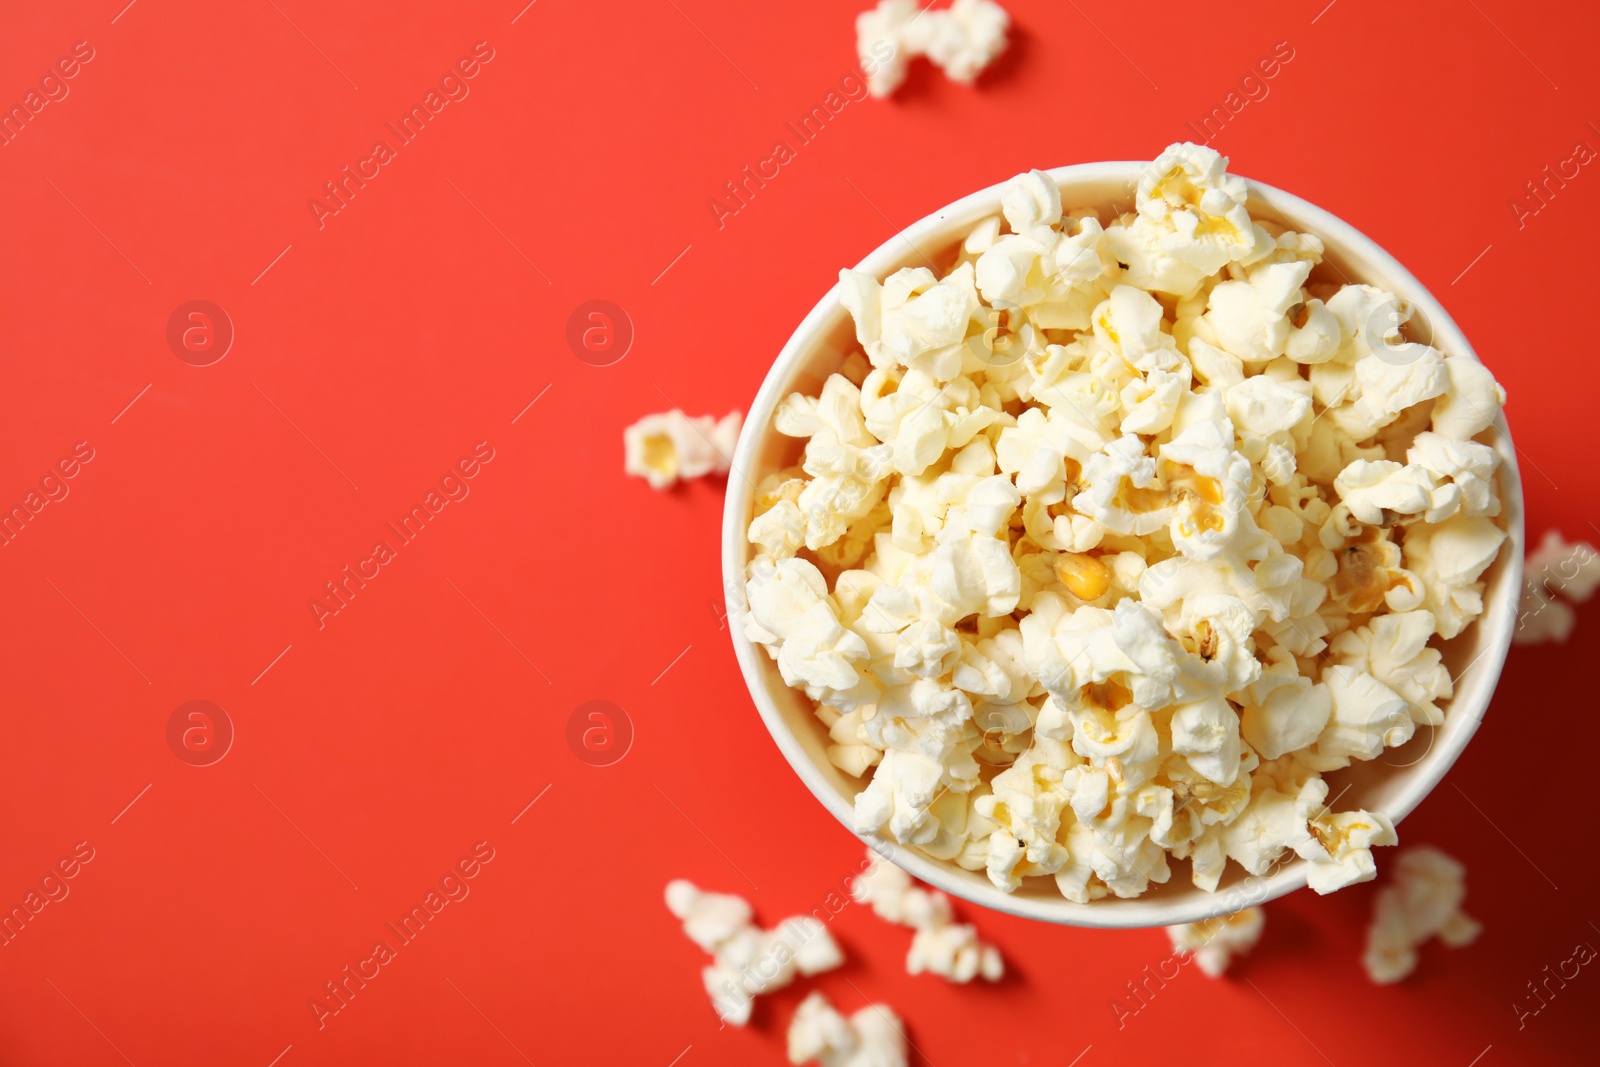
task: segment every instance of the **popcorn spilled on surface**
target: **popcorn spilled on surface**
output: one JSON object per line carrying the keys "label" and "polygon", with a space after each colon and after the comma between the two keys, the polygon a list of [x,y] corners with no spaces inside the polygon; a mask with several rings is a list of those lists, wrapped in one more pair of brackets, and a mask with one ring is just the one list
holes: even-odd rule
{"label": "popcorn spilled on surface", "polygon": [[1173,925],[1166,928],[1175,949],[1192,955],[1202,971],[1210,977],[1219,978],[1225,973],[1234,957],[1248,953],[1260,939],[1265,920],[1264,910],[1258,907],[1250,907],[1234,914],[1194,923]]}
{"label": "popcorn spilled on surface", "polygon": [[908,974],[932,973],[962,985],[978,975],[993,983],[1004,976],[1004,963],[997,948],[980,942],[974,925],[955,923],[949,898],[941,892],[916,886],[908,873],[869,850],[872,865],[852,881],[851,896],[857,903],[868,904],[881,920],[909,927],[915,931],[907,959]]}
{"label": "popcorn spilled on surface", "polygon": [[843,955],[825,926],[811,915],[786,919],[770,931],[754,926],[751,906],[739,896],[704,892],[686,880],[675,880],[666,887],[665,898],[669,910],[683,922],[685,935],[715,958],[702,972],[703,984],[721,1020],[740,1027],[749,1023],[755,997],[787,986],[797,975],[812,976],[842,965]]}
{"label": "popcorn spilled on surface", "polygon": [[1419,724],[1441,724],[1454,688],[1435,641],[1455,638],[1483,611],[1484,575],[1505,540],[1496,485],[1500,454],[1485,441],[1505,395],[1481,363],[1406,338],[1409,304],[1373,286],[1320,281],[1321,239],[1249,217],[1246,185],[1207,147],[1174,144],[1144,172],[1131,214],[1063,207],[1056,183],[1036,170],[1007,185],[1000,214],[975,227],[942,277],[920,266],[879,279],[846,269],[838,289],[861,346],[814,396],[792,394],[776,409],[774,429],[805,442],[800,461],[759,483],[749,535],[744,631],[815,704],[836,767],[865,781],[855,800],[855,827],[987,875],[1003,891],[1046,877],[1072,902],[1139,895],[1172,877],[1168,859],[1187,860],[1194,885],[1215,892],[1229,860],[1260,876],[1290,852],[1308,862],[1308,883],[1321,894],[1374,877],[1373,847],[1397,843],[1385,813],[1333,810],[1324,775],[1408,742]]}
{"label": "popcorn spilled on surface", "polygon": [[678,409],[661,413],[647,415],[624,430],[625,470],[630,475],[645,478],[653,489],[664,489],[679,481],[729,471],[743,416],[737,410],[718,420],[712,416],[688,417]]}
{"label": "popcorn spilled on surface", "polygon": [[1567,543],[1558,530],[1547,531],[1541,544],[1526,555],[1518,622],[1512,641],[1519,644],[1567,641],[1576,622],[1576,615],[1571,605],[1587,602],[1600,584],[1600,560],[1593,545],[1586,542]]}
{"label": "popcorn spilled on surface", "polygon": [[876,97],[889,97],[903,83],[910,59],[924,55],[954,81],[970,85],[985,68],[1006,49],[1010,18],[993,0],[955,0],[947,10],[919,10],[918,0],[881,0],[876,7],[859,15],[856,21],[858,54],[863,70],[872,72],[867,77],[868,90]]}
{"label": "popcorn spilled on surface", "polygon": [[1437,849],[1423,846],[1403,850],[1396,861],[1393,880],[1377,893],[1363,963],[1372,982],[1383,984],[1397,983],[1411,973],[1418,962],[1416,947],[1434,937],[1454,949],[1473,943],[1481,931],[1481,925],[1461,910],[1466,891],[1464,865]]}
{"label": "popcorn spilled on surface", "polygon": [[906,1067],[908,1060],[907,1044],[900,1019],[885,1005],[872,1004],[846,1018],[836,1010],[821,992],[813,992],[801,1003],[789,1027],[787,1039],[789,1062],[796,1065],[814,1062],[823,1067]]}

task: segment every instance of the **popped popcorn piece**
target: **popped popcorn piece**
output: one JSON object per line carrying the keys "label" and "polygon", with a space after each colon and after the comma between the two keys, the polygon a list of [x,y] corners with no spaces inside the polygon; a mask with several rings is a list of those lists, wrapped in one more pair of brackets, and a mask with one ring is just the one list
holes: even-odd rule
{"label": "popped popcorn piece", "polygon": [[756,996],[787,986],[798,975],[811,976],[841,966],[844,957],[826,927],[811,915],[788,918],[770,931],[753,926],[750,904],[737,896],[704,892],[686,880],[671,881],[664,892],[668,909],[684,923],[685,934],[705,951],[713,955],[713,962],[702,970],[702,982],[721,1020],[740,1027],[748,1024]]}
{"label": "popped popcorn piece", "polygon": [[1258,907],[1250,907],[1233,914],[1193,923],[1173,925],[1166,928],[1175,950],[1192,955],[1202,971],[1212,978],[1222,977],[1236,956],[1247,954],[1259,941],[1264,925],[1264,910]]}
{"label": "popped popcorn piece", "polygon": [[1373,917],[1362,962],[1372,982],[1386,985],[1401,981],[1413,971],[1418,961],[1417,947],[1435,937],[1453,949],[1472,943],[1481,931],[1481,925],[1461,910],[1465,894],[1465,866],[1434,847],[1418,846],[1403,851],[1397,856],[1393,878],[1375,897]]}
{"label": "popped popcorn piece", "polygon": [[814,1062],[823,1067],[907,1067],[908,1048],[901,1021],[893,1011],[881,1004],[868,1005],[847,1018],[838,1012],[822,992],[812,992],[798,1007],[787,1032],[787,1054],[790,1063],[796,1065]]}
{"label": "popped popcorn piece", "polygon": [[732,456],[741,429],[742,417],[737,410],[719,420],[711,416],[689,417],[676,408],[670,411],[645,416],[624,430],[625,470],[628,474],[646,479],[653,489],[664,489],[681,480],[687,480],[715,473],[725,473],[731,468]]}
{"label": "popped popcorn piece", "polygon": [[916,0],[880,0],[877,6],[858,15],[856,21],[858,59],[861,67],[867,74],[867,88],[872,95],[880,98],[890,96],[904,80],[909,62],[921,49],[914,44],[911,27],[920,14]]}
{"label": "popped popcorn piece", "polygon": [[907,959],[908,974],[932,973],[961,985],[980,975],[993,983],[1004,976],[1004,963],[997,948],[980,941],[974,925],[954,923],[949,899],[944,893],[915,885],[910,875],[869,849],[869,866],[853,880],[850,891],[856,902],[869,904],[880,918],[915,930]]}
{"label": "popped popcorn piece", "polygon": [[964,84],[971,84],[984,69],[1005,50],[1008,44],[1009,14],[992,0],[955,0],[945,12],[929,12],[931,25],[927,34],[926,56],[952,80]]}
{"label": "popped popcorn piece", "polygon": [[956,0],[945,10],[919,10],[915,0],[881,0],[876,7],[859,15],[856,22],[858,56],[863,70],[868,71],[868,91],[878,97],[891,96],[904,80],[909,60],[924,55],[954,81],[969,85],[1008,45],[1009,15],[992,0]]}
{"label": "popped popcorn piece", "polygon": [[1497,556],[1507,534],[1486,517],[1459,515],[1440,523],[1415,525],[1408,530],[1403,548],[1406,565],[1421,579],[1425,591],[1424,604],[1438,622],[1438,635],[1448,640],[1458,635],[1471,620],[1482,613],[1484,584],[1477,580]]}
{"label": "popped popcorn piece", "polygon": [[1352,884],[1368,881],[1375,877],[1376,867],[1371,852],[1372,847],[1395,845],[1398,841],[1392,821],[1386,814],[1362,811],[1333,813],[1326,806],[1328,787],[1325,780],[1314,778],[1307,781],[1296,801],[1296,821],[1304,819],[1310,835],[1295,846],[1296,854],[1309,862],[1307,882],[1310,888],[1323,895]]}
{"label": "popped popcorn piece", "polygon": [[[796,394],[778,406],[775,429],[807,441],[801,463],[763,478],[751,517],[745,630],[817,705],[833,764],[859,779],[854,827],[978,872],[1007,893],[1046,877],[1072,902],[1136,896],[1172,877],[1168,858],[1187,859],[1195,886],[1214,892],[1231,862],[1258,876],[1293,854],[1318,893],[1374,877],[1373,848],[1397,841],[1385,812],[1331,811],[1325,773],[1373,759],[1447,717],[1453,690],[1442,647],[1483,613],[1484,575],[1507,538],[1497,486],[1501,455],[1480,437],[1496,419],[1505,395],[1472,356],[1442,352],[1408,335],[1413,308],[1393,293],[1325,275],[1321,239],[1249,217],[1249,188],[1212,149],[1179,143],[1166,149],[1140,179],[1133,210],[1118,217],[1064,203],[1048,173],[1030,170],[1004,187],[997,213],[974,226],[943,275],[921,266],[879,278],[845,270],[837,292],[854,321],[857,345],[814,398]],[[969,977],[988,972],[986,948],[952,918],[948,900],[883,870],[862,878],[860,900],[919,931],[908,964]],[[1550,560],[1574,596],[1600,585],[1600,564],[1569,545]],[[884,4],[878,30],[926,43],[937,13]],[[1547,581],[1523,627],[1560,631],[1569,608]]]}
{"label": "popped popcorn piece", "polygon": [[907,972],[914,975],[926,972],[938,975],[954,983],[964,984],[980,975],[989,982],[999,981],[1004,976],[1004,966],[998,950],[994,946],[980,944],[975,925],[947,923],[916,929],[907,959]]}
{"label": "popped popcorn piece", "polygon": [[1567,543],[1558,530],[1549,530],[1537,547],[1526,555],[1518,622],[1512,640],[1520,645],[1551,641],[1565,643],[1577,621],[1572,605],[1584,603],[1591,598],[1600,582],[1600,565],[1595,548],[1587,542]]}

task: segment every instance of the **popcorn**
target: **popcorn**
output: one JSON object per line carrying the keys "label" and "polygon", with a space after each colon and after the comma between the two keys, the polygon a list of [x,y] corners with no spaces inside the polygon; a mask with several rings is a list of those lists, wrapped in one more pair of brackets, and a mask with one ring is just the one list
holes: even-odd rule
{"label": "popcorn", "polygon": [[1407,701],[1367,672],[1339,664],[1323,671],[1323,682],[1331,701],[1331,713],[1327,724],[1314,745],[1318,759],[1330,764],[1321,769],[1334,769],[1347,765],[1351,759],[1370,760],[1379,756],[1385,747],[1397,747],[1409,740],[1416,728]]}
{"label": "popcorn", "polygon": [[1465,896],[1465,866],[1439,850],[1424,846],[1408,849],[1398,854],[1394,879],[1376,895],[1363,963],[1373,983],[1393,984],[1407,977],[1417,965],[1417,946],[1435,937],[1453,949],[1472,943],[1481,931],[1481,926],[1460,908]]}
{"label": "popcorn", "polygon": [[1010,23],[1008,14],[991,0],[955,0],[946,12],[929,12],[930,25],[926,47],[927,57],[952,80],[970,85],[982,71],[1006,49],[1008,42],[1006,34]]}
{"label": "popcorn", "polygon": [[792,558],[765,562],[765,567],[753,571],[747,586],[748,610],[747,635],[774,650],[786,684],[847,690],[856,684],[859,674],[854,664],[868,655],[864,639],[841,624],[836,603],[828,593],[825,579],[815,566],[804,559]]}
{"label": "popcorn", "polygon": [[867,88],[874,97],[890,96],[904,80],[909,60],[918,53],[908,46],[914,39],[911,27],[920,14],[916,0],[881,0],[876,7],[857,16],[856,23],[858,56],[861,68],[867,73]]}
{"label": "popcorn", "polygon": [[980,942],[975,926],[955,923],[947,895],[916,886],[910,875],[870,850],[868,867],[853,880],[850,891],[854,900],[871,906],[875,914],[886,921],[910,927],[915,931],[907,960],[908,974],[933,973],[961,985],[980,975],[991,983],[1003,977],[1004,964],[997,948]]}
{"label": "popcorn", "polygon": [[[1375,876],[1374,848],[1397,842],[1386,813],[1330,809],[1325,773],[1374,759],[1448,716],[1453,687],[1442,647],[1483,613],[1483,576],[1504,544],[1499,452],[1480,440],[1505,398],[1482,365],[1407,337],[1411,306],[1383,289],[1323,277],[1321,239],[1249,218],[1249,187],[1208,147],[1171,145],[1141,178],[1133,211],[1116,218],[1064,204],[1048,174],[1031,170],[1004,188],[998,213],[975,226],[945,273],[910,267],[880,279],[845,270],[837,292],[854,321],[858,347],[814,397],[796,394],[778,406],[775,429],[806,441],[800,463],[763,479],[750,520],[745,631],[817,705],[831,763],[860,780],[853,826],[977,872],[1008,893],[1047,878],[1072,902],[1135,897],[1172,877],[1168,859],[1187,859],[1195,886],[1214,892],[1231,862],[1258,876],[1292,854],[1320,894]],[[999,959],[951,916],[948,901],[881,867],[860,880],[860,899],[917,931],[908,965],[959,980],[999,973]],[[1549,594],[1586,597],[1600,582],[1592,548],[1552,542],[1525,605],[1524,630],[1562,632],[1569,607]],[[924,35],[934,13],[881,5],[882,33]]]}
{"label": "popcorn", "polygon": [[1175,949],[1180,952],[1191,954],[1204,973],[1213,978],[1221,977],[1227,970],[1234,957],[1248,953],[1259,940],[1264,926],[1264,911],[1258,907],[1250,907],[1230,915],[1194,923],[1175,925],[1166,928]]}
{"label": "popcorn", "polygon": [[1518,644],[1528,644],[1548,641],[1565,642],[1576,622],[1576,615],[1569,603],[1580,604],[1590,599],[1600,581],[1600,567],[1594,547],[1586,542],[1568,544],[1557,530],[1549,530],[1537,548],[1526,555],[1518,624],[1512,639]]}
{"label": "popcorn", "polygon": [[1413,526],[1408,531],[1403,548],[1406,565],[1420,578],[1425,591],[1424,604],[1437,620],[1439,636],[1448,639],[1455,637],[1483,610],[1482,593],[1485,585],[1477,580],[1497,556],[1507,534],[1487,518],[1459,515],[1438,524]]}
{"label": "popcorn", "polygon": [[1434,431],[1445,436],[1463,440],[1473,438],[1491,426],[1505,402],[1506,395],[1486,367],[1472,359],[1456,356],[1444,360],[1446,387],[1432,409],[1431,422]]}
{"label": "popcorn", "polygon": [[[1368,881],[1375,877],[1376,867],[1370,851],[1372,847],[1397,844],[1398,839],[1388,815],[1363,811],[1334,813],[1326,808],[1327,783],[1318,777],[1306,782],[1296,802],[1296,821],[1305,816],[1311,837],[1296,846],[1296,854],[1309,861],[1307,885],[1320,895],[1354,884]],[[1309,815],[1312,806],[1317,808],[1321,814]]]}
{"label": "popcorn", "polygon": [[742,415],[736,411],[719,420],[711,416],[690,418],[677,409],[645,416],[624,430],[625,470],[630,475],[645,478],[653,489],[666,489],[676,482],[715,473],[724,474],[731,468],[732,456],[741,429]]}
{"label": "popcorn", "polygon": [[1244,362],[1265,362],[1284,355],[1294,326],[1287,317],[1290,308],[1303,302],[1301,288],[1313,267],[1309,261],[1271,263],[1251,269],[1245,281],[1223,281],[1211,291],[1205,319],[1215,333],[1219,346],[1239,357]]}
{"label": "popcorn", "polygon": [[798,1007],[787,1032],[788,1061],[795,1066],[813,1061],[823,1067],[907,1067],[908,1047],[900,1019],[883,1004],[871,1004],[847,1018],[837,1012],[822,992],[812,992]]}
{"label": "popcorn", "polygon": [[797,975],[812,976],[840,966],[844,957],[824,925],[812,916],[799,916],[784,920],[774,930],[762,930],[752,925],[752,912],[748,903],[738,896],[705,892],[683,879],[669,883],[664,896],[669,910],[683,922],[686,935],[715,959],[702,972],[703,984],[721,1020],[741,1027],[750,1021],[755,996],[787,986]]}
{"label": "popcorn", "polygon": [[1366,673],[1406,700],[1413,721],[1418,724],[1442,725],[1444,715],[1435,702],[1453,695],[1453,682],[1438,650],[1427,646],[1436,631],[1435,619],[1426,609],[1407,612],[1378,615],[1366,626],[1340,635],[1331,643],[1331,650],[1338,663]]}
{"label": "popcorn", "polygon": [[974,925],[950,923],[916,929],[907,961],[907,973],[914,975],[926,972],[941,976],[954,983],[963,984],[980,975],[990,982],[1001,980],[1005,971],[997,948],[979,943]]}
{"label": "popcorn", "polygon": [[1006,12],[991,0],[955,0],[947,10],[919,10],[915,0],[881,0],[875,8],[859,15],[856,22],[858,55],[863,70],[868,71],[867,88],[876,97],[891,96],[903,81],[909,60],[923,54],[953,80],[968,85],[1008,46],[1007,33],[1010,21]]}

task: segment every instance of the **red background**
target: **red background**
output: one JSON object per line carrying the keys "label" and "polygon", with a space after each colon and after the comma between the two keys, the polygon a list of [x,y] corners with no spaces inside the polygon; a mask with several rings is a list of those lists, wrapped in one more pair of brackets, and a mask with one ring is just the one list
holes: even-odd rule
{"label": "red background", "polygon": [[[15,907],[80,840],[96,855],[0,954],[0,1063],[15,1064],[673,1063],[777,1063],[799,985],[761,1005],[749,1030],[720,1029],[697,981],[703,959],[660,903],[671,876],[750,896],[765,922],[819,906],[861,853],[787,769],[747,699],[718,611],[720,484],[659,495],[621,473],[621,428],[672,402],[696,414],[744,408],[791,329],[843,267],[925,212],[1028,167],[1153,156],[1225,97],[1282,40],[1295,56],[1214,141],[1237,169],[1328,207],[1388,247],[1439,295],[1509,391],[1534,536],[1551,526],[1592,538],[1600,471],[1576,437],[1593,424],[1593,260],[1600,178],[1586,168],[1520,227],[1510,200],[1594,129],[1596,15],[1554,2],[1244,1],[1221,8],[1011,0],[1017,44],[974,91],[920,68],[895,102],[854,102],[720,230],[706,202],[852,71],[854,0],[770,6],[725,0],[584,0],[322,5],[303,0],[107,0],[55,6],[5,1],[0,103],[19,103],[57,59],[86,39],[96,56],[0,155],[5,250],[0,299],[0,503],[9,509],[81,440],[96,456],[0,555],[6,738],[0,748],[0,907]],[[1222,982],[1187,968],[1119,1031],[1111,1001],[1170,949],[1164,932],[1082,932],[963,909],[1005,953],[1012,974],[996,988],[959,988],[902,973],[908,935],[851,906],[832,925],[851,962],[815,983],[847,1011],[880,999],[904,1015],[923,1064],[1066,1064],[1238,1054],[1289,1062],[1562,1063],[1590,1055],[1600,976],[1585,969],[1519,1030],[1515,1004],[1581,940],[1600,945],[1592,833],[1592,664],[1600,623],[1588,609],[1571,645],[1515,650],[1484,729],[1446,783],[1401,829],[1464,859],[1483,938],[1461,952],[1430,945],[1413,980],[1395,989],[1370,986],[1358,958],[1375,885],[1272,903],[1261,947]],[[308,1003],[481,840],[496,851],[470,888],[321,1030]],[[496,451],[470,488],[320,630],[307,604],[481,440]],[[306,203],[482,40],[495,56],[425,131],[320,230]],[[624,307],[638,335],[625,360],[601,369],[577,360],[563,338],[572,309],[594,298]],[[215,366],[181,363],[163,337],[174,307],[200,297],[226,309],[238,338]],[[191,698],[223,706],[237,735],[221,763],[190,767],[167,747],[168,717]],[[568,715],[591,698],[622,706],[637,736],[615,766],[586,766],[566,743]]]}

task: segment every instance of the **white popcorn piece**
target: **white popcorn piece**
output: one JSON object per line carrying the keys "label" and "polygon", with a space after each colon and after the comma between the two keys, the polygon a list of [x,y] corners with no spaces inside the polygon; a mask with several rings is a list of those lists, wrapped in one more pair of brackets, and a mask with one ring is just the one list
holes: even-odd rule
{"label": "white popcorn piece", "polygon": [[1308,886],[1321,896],[1346,886],[1371,880],[1377,874],[1370,848],[1395,845],[1398,841],[1391,819],[1386,814],[1362,811],[1333,813],[1326,806],[1328,784],[1320,778],[1311,778],[1303,787],[1296,801],[1296,821],[1304,819],[1310,834],[1295,846],[1296,853],[1308,862]]}
{"label": "white popcorn piece", "polygon": [[999,5],[989,0],[955,0],[944,12],[932,11],[925,16],[930,23],[926,37],[926,56],[952,80],[970,85],[984,69],[1006,49],[1010,17]]}
{"label": "white popcorn piece", "polygon": [[1416,726],[1406,700],[1366,672],[1353,667],[1340,665],[1327,668],[1323,673],[1323,682],[1331,699],[1331,716],[1315,746],[1319,757],[1333,762],[1331,768],[1346,765],[1337,761],[1374,759],[1387,747],[1397,747],[1410,739]]}
{"label": "white popcorn piece", "polygon": [[[746,632],[817,705],[831,763],[856,779],[854,827],[986,876],[1006,893],[1049,880],[1072,902],[1135,897],[1171,877],[1170,859],[1188,860],[1194,885],[1215,892],[1232,862],[1256,876],[1294,855],[1319,893],[1373,877],[1372,849],[1397,840],[1385,812],[1328,811],[1326,773],[1378,757],[1451,714],[1447,643],[1483,614],[1484,576],[1507,538],[1497,486],[1501,456],[1483,438],[1505,396],[1470,354],[1442,352],[1408,335],[1412,307],[1392,293],[1326,275],[1320,238],[1249,217],[1248,187],[1211,148],[1171,145],[1141,178],[1133,210],[1118,217],[1066,204],[1049,174],[1029,170],[1004,186],[997,211],[973,227],[948,270],[904,268],[883,279],[845,270],[837,294],[854,319],[857,346],[815,396],[793,395],[778,406],[773,428],[806,442],[800,463],[762,479],[749,527]],[[999,967],[954,919],[947,899],[884,871],[862,879],[862,897],[882,916],[917,929],[912,965],[970,979]],[[1588,546],[1552,546],[1538,569],[1561,576],[1529,587],[1522,637],[1565,630],[1573,600],[1600,584]],[[925,49],[941,19],[886,5],[882,25]]]}
{"label": "white popcorn piece", "polygon": [[653,489],[666,489],[676,482],[729,471],[743,418],[739,412],[733,412],[719,420],[711,416],[689,417],[679,410],[645,416],[624,430],[625,470],[628,474],[646,479]]}
{"label": "white popcorn piece", "polygon": [[1600,582],[1600,564],[1594,546],[1586,542],[1567,543],[1558,530],[1549,530],[1537,547],[1526,555],[1518,622],[1513,641],[1519,644],[1566,641],[1576,623],[1576,615],[1571,605],[1584,603],[1591,598]]}
{"label": "white popcorn piece", "polygon": [[910,59],[924,55],[956,83],[969,84],[1007,48],[1010,16],[992,0],[956,0],[945,10],[920,9],[914,0],[881,0],[876,7],[857,16],[856,24],[858,57],[863,70],[868,72],[868,91],[878,98],[890,96],[904,81]]}
{"label": "white popcorn piece", "polygon": [[1435,937],[1451,948],[1463,947],[1476,939],[1482,927],[1461,909],[1466,894],[1464,866],[1438,849],[1422,846],[1403,850],[1396,859],[1392,881],[1381,889],[1375,898],[1373,918],[1369,927],[1363,963],[1370,979],[1379,985],[1400,982],[1414,970],[1418,961],[1417,947]]}
{"label": "white popcorn piece", "polygon": [[869,866],[853,879],[850,891],[853,899],[860,903],[868,904],[878,917],[888,922],[916,929],[950,922],[952,915],[948,898],[944,893],[916,886],[910,874],[869,850]]}
{"label": "white popcorn piece", "polygon": [[1339,635],[1331,644],[1332,653],[1339,664],[1364,672],[1407,701],[1412,719],[1419,725],[1441,725],[1445,719],[1436,702],[1453,695],[1453,683],[1439,651],[1427,646],[1437,629],[1431,612],[1417,610],[1375,616],[1367,626]]}
{"label": "white popcorn piece", "polygon": [[859,675],[855,664],[868,654],[864,639],[840,623],[837,605],[828,593],[825,580],[816,566],[800,558],[765,561],[765,565],[752,571],[746,590],[749,607],[747,633],[773,650],[787,684],[846,690],[856,685]]}
{"label": "white popcorn piece", "polygon": [[796,1065],[814,1062],[822,1067],[908,1067],[908,1044],[900,1018],[886,1006],[879,1004],[868,1005],[847,1018],[838,1012],[821,992],[812,992],[798,1007],[787,1032],[787,1054],[790,1063]]}
{"label": "white popcorn piece", "polygon": [[1501,458],[1498,452],[1490,446],[1467,440],[1462,440],[1431,432],[1422,432],[1417,435],[1407,453],[1407,464],[1421,467],[1433,474],[1441,486],[1451,485],[1459,492],[1461,507],[1466,515],[1498,516],[1500,506],[1494,480]]}
{"label": "white popcorn piece", "polygon": [[1406,566],[1420,577],[1425,589],[1425,606],[1436,618],[1439,636],[1449,639],[1458,635],[1470,621],[1483,612],[1483,585],[1478,579],[1497,556],[1507,534],[1486,517],[1459,515],[1440,523],[1414,526],[1408,531],[1403,548]]}
{"label": "white popcorn piece", "polygon": [[911,25],[920,16],[917,0],[880,0],[877,6],[858,15],[856,21],[858,59],[862,69],[867,72],[867,88],[872,95],[880,98],[892,95],[904,80],[909,62],[917,53],[911,47]]}
{"label": "white popcorn piece", "polygon": [[990,982],[999,981],[1004,975],[1003,961],[997,949],[991,945],[980,944],[975,927],[969,924],[948,923],[916,929],[907,958],[907,972],[912,975],[926,972],[940,976],[953,983],[964,984],[979,976]]}
{"label": "white popcorn piece", "polygon": [[1220,346],[1246,362],[1265,362],[1284,355],[1294,327],[1288,316],[1289,310],[1302,302],[1302,289],[1313,264],[1301,261],[1288,263],[1270,263],[1250,270],[1247,281],[1223,281],[1212,290],[1205,318],[1212,328]]}
{"label": "white popcorn piece", "polygon": [[1248,953],[1259,941],[1264,925],[1264,911],[1258,907],[1250,907],[1233,914],[1193,923],[1168,926],[1167,930],[1175,950],[1192,955],[1203,973],[1213,978],[1222,977],[1234,958]]}
{"label": "white popcorn piece", "polygon": [[1490,427],[1506,401],[1506,393],[1483,364],[1472,359],[1457,356],[1443,360],[1447,381],[1446,388],[1433,407],[1431,420],[1434,431],[1445,436],[1463,440],[1473,438]]}
{"label": "white popcorn piece", "polygon": [[684,933],[706,952],[711,953],[749,926],[753,918],[753,912],[748,903],[739,896],[706,892],[682,879],[669,882],[664,896],[669,910],[684,923]]}
{"label": "white popcorn piece", "polygon": [[812,976],[843,965],[843,955],[823,923],[810,915],[788,918],[770,931],[753,926],[753,914],[748,903],[738,896],[704,892],[686,880],[675,880],[667,885],[665,896],[668,909],[683,922],[686,935],[714,958],[702,972],[702,983],[721,1020],[740,1027],[748,1024],[756,996],[787,986],[797,975]]}
{"label": "white popcorn piece", "polygon": [[1002,979],[1005,965],[997,948],[980,941],[974,925],[955,923],[948,897],[939,891],[918,887],[907,873],[870,850],[868,867],[851,882],[852,899],[869,905],[882,920],[909,927],[915,931],[907,958],[908,974],[933,973],[960,985],[980,976],[991,982]]}

